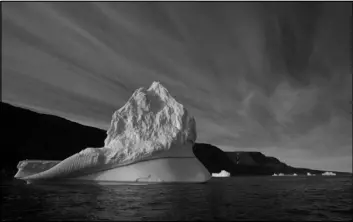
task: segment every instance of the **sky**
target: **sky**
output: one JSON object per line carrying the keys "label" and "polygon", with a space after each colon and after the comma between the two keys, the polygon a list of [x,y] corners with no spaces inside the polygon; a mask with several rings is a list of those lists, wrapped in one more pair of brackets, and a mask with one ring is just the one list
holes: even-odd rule
{"label": "sky", "polygon": [[352,3],[348,2],[262,2],[71,2],[3,2],[2,10],[2,101],[38,112],[56,115],[85,125],[107,130],[114,111],[122,107],[138,87],[149,87],[154,80],[165,86],[174,98],[185,106],[196,119],[198,137],[197,142],[211,143],[226,151],[241,150],[262,152],[266,155],[274,156],[292,166],[352,172],[352,101],[351,34]]}

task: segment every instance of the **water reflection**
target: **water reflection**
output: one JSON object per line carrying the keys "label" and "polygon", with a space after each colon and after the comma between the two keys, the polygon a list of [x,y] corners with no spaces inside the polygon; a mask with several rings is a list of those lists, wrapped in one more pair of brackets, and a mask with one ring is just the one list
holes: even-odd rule
{"label": "water reflection", "polygon": [[3,196],[2,203],[2,218],[9,220],[130,220],[254,220],[322,220],[352,217],[349,213],[351,209],[351,189],[352,182],[351,178],[309,178],[299,180],[280,178],[274,180],[270,178],[261,177],[257,178],[221,178],[213,179],[207,184],[160,184],[135,186],[131,185],[111,185],[107,186],[95,185],[46,185],[26,184],[12,181],[6,184],[1,184]]}

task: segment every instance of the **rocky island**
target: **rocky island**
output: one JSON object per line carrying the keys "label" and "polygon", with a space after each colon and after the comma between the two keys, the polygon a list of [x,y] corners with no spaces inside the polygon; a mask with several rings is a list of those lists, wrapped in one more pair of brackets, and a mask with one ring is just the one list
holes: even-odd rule
{"label": "rocky island", "polygon": [[[327,171],[321,170],[317,170],[302,168],[293,167],[286,164],[280,161],[274,157],[266,156],[260,152],[247,152],[243,151],[225,152],[219,148],[215,146],[210,144],[200,143],[195,143],[193,150],[196,156],[206,167],[210,173],[219,173],[223,170],[228,171],[232,176],[243,175],[241,176],[262,175],[268,175],[268,176],[276,174],[291,175],[297,174],[298,175],[312,175],[325,173]],[[338,175],[348,175],[351,173],[339,172],[332,172]]]}

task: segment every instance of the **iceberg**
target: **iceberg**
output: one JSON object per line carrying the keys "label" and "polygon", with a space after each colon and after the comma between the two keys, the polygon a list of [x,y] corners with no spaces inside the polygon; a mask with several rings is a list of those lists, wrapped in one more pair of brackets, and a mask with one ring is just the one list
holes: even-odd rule
{"label": "iceberg", "polygon": [[335,176],[336,174],[332,172],[325,172],[321,174],[323,175],[321,176]]}
{"label": "iceberg", "polygon": [[230,173],[224,170],[223,170],[219,173],[212,173],[212,177],[229,177],[230,175]]}
{"label": "iceberg", "polygon": [[76,183],[91,181],[106,183],[137,182],[187,182],[202,183],[207,181],[212,177],[201,162],[194,155],[192,148],[197,136],[195,119],[189,113],[182,104],[178,103],[159,82],[153,82],[149,88],[140,88],[135,91],[126,104],[114,113],[102,148],[87,148],[61,161],[29,160],[20,161],[17,167],[18,171],[14,178],[25,180],[29,182],[52,181],[64,181]]}
{"label": "iceberg", "polygon": [[272,176],[278,176],[275,172]]}
{"label": "iceberg", "polygon": [[311,174],[310,172],[307,172],[307,176],[315,176],[315,174]]}

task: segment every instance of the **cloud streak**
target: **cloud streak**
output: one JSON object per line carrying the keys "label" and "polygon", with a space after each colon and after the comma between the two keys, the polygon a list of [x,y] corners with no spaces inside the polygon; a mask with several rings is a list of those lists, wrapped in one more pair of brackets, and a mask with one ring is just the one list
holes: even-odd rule
{"label": "cloud streak", "polygon": [[226,150],[256,150],[288,160],[292,164],[307,167],[351,171],[351,159],[345,157],[352,156],[352,109],[349,103],[352,99],[352,72],[350,64],[351,12],[351,3],[256,3],[224,2],[220,3],[176,2],[135,3],[131,2],[107,3],[3,3],[3,45],[2,68],[3,80],[2,93],[3,101],[42,112],[51,113],[87,125],[107,130],[113,112],[124,104],[136,88],[150,85],[155,79],[163,83],[177,100],[184,104],[196,116],[199,141],[212,143]]}

